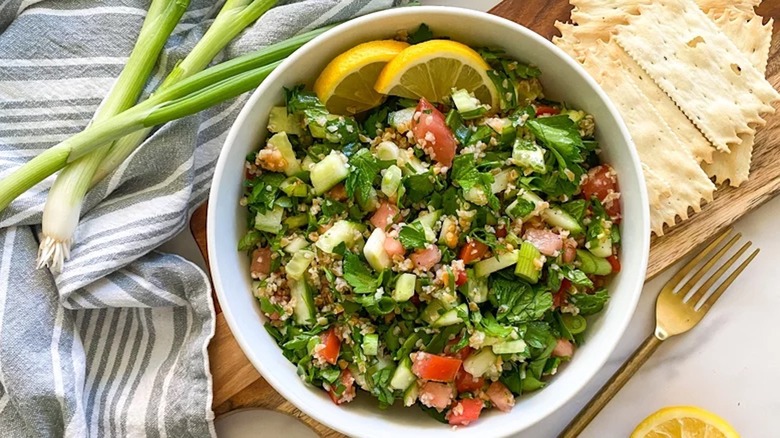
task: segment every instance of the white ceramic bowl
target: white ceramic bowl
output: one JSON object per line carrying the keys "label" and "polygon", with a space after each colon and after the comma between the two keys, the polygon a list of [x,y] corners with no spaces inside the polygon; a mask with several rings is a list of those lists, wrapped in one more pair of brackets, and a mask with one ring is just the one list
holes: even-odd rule
{"label": "white ceramic bowl", "polygon": [[[616,110],[605,94],[580,66],[548,41],[522,26],[488,14],[448,7],[412,7],[376,13],[353,20],[318,37],[293,54],[254,92],[229,133],[215,172],[208,211],[208,246],[214,285],[228,324],[248,358],[272,386],[288,400],[316,420],[348,435],[378,437],[423,436],[430,438],[458,435],[497,437],[521,431],[552,413],[575,395],[603,365],[623,333],[634,311],[644,280],[649,244],[649,211],[642,171],[628,133]],[[489,412],[472,425],[454,430],[431,419],[420,410],[395,407],[385,411],[378,409],[375,399],[364,394],[347,406],[335,406],[321,389],[304,384],[263,327],[264,319],[252,294],[247,256],[235,250],[237,243],[246,230],[246,212],[238,203],[242,193],[243,164],[247,153],[257,148],[263,138],[270,108],[283,102],[283,87],[304,83],[310,85],[322,69],[334,56],[362,42],[391,37],[400,29],[412,30],[424,22],[438,35],[444,35],[473,46],[502,47],[510,56],[538,65],[546,94],[592,113],[597,123],[596,135],[602,148],[602,159],[613,166],[619,175],[624,220],[621,226],[623,270],[610,283],[611,300],[604,311],[591,321],[584,344],[544,389],[523,397],[511,413]]]}

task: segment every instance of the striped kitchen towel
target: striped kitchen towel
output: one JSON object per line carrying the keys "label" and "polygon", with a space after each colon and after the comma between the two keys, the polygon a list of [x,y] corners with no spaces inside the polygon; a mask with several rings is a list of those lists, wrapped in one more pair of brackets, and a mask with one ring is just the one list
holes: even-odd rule
{"label": "striped kitchen towel", "polygon": [[[160,128],[124,164],[89,193],[70,259],[59,275],[34,268],[42,210],[52,178],[33,188],[0,214],[0,437],[115,436],[213,436],[211,382],[206,347],[214,331],[214,311],[207,277],[198,267],[177,256],[155,252],[155,248],[184,229],[191,212],[206,199],[215,162],[229,127],[246,99],[247,95]],[[143,20],[148,0],[0,0],[0,178],[47,148],[84,128],[128,58]],[[280,2],[226,50],[222,58],[232,57],[285,39],[301,31],[392,6],[397,0],[309,0]],[[218,1],[194,0],[172,35],[149,84],[147,94],[199,39],[222,4]]]}

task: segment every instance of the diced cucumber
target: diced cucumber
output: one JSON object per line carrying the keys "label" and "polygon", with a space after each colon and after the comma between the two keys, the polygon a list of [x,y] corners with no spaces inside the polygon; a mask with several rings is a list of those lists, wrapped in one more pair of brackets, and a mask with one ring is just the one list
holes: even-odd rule
{"label": "diced cucumber", "polygon": [[318,248],[327,253],[333,253],[334,248],[343,242],[348,247],[352,246],[362,235],[363,226],[356,223],[344,220],[339,220],[329,229],[324,232],[319,238],[315,244]]}
{"label": "diced cucumber", "polygon": [[410,387],[417,380],[411,369],[412,363],[409,357],[404,357],[395,370],[390,382],[390,387],[394,389],[403,391]]}
{"label": "diced cucumber", "polygon": [[557,207],[550,207],[541,212],[542,219],[548,224],[552,226],[556,226],[568,231],[573,235],[580,235],[584,231],[580,223],[568,213]]}
{"label": "diced cucumber", "polygon": [[406,108],[398,111],[392,112],[388,115],[388,120],[390,125],[398,131],[399,133],[403,134],[411,129],[412,119],[415,112],[416,108],[412,107],[410,108]]}
{"label": "diced cucumber", "polygon": [[390,141],[382,141],[376,148],[375,154],[380,160],[387,161],[391,160],[395,161],[399,158],[400,151],[397,145]]}
{"label": "diced cucumber", "polygon": [[362,346],[363,353],[367,356],[376,356],[378,352],[378,347],[379,335],[374,333],[364,335],[363,339]]}
{"label": "diced cucumber", "polygon": [[588,249],[594,256],[604,258],[611,256],[613,249],[611,237],[610,233],[605,233],[606,237],[602,238],[593,239],[588,241]]}
{"label": "diced cucumber", "polygon": [[464,120],[476,119],[485,115],[488,111],[488,107],[484,105],[475,97],[470,93],[464,89],[453,89],[451,96],[453,103]]}
{"label": "diced cucumber", "polygon": [[300,172],[301,170],[300,162],[296,157],[291,144],[285,132],[279,132],[268,139],[267,145],[275,148],[279,151],[286,162],[284,169],[284,173],[288,176],[294,175]]}
{"label": "diced cucumber", "polygon": [[519,340],[506,341],[495,344],[491,346],[492,352],[497,355],[502,354],[512,354],[521,353],[525,352],[526,348],[526,343],[521,339],[517,339]]}
{"label": "diced cucumber", "polygon": [[433,300],[425,308],[420,315],[421,320],[425,322],[430,325],[440,317],[444,313],[449,309],[442,301],[438,300]]}
{"label": "diced cucumber", "polygon": [[445,119],[445,123],[453,133],[457,141],[461,144],[467,144],[472,132],[469,126],[465,125],[464,121],[459,112],[455,109],[451,109],[448,113]]}
{"label": "diced cucumber", "polygon": [[425,234],[426,240],[429,242],[433,242],[437,239],[434,231],[435,225],[441,216],[443,210],[435,210],[437,211],[429,212],[420,216],[413,222],[421,225]]}
{"label": "diced cucumber", "polygon": [[403,400],[404,406],[409,407],[415,404],[418,398],[419,393],[419,389],[417,384],[418,383],[414,382],[408,386],[408,388],[404,391]]}
{"label": "diced cucumber", "polygon": [[392,266],[392,261],[390,257],[387,253],[384,247],[386,236],[385,232],[379,228],[375,228],[367,240],[363,249],[363,253],[369,265],[374,269],[379,272]]}
{"label": "diced cucumber", "polygon": [[303,159],[301,163],[302,170],[309,171],[311,168],[315,163],[312,157],[308,155],[306,155]]}
{"label": "diced cucumber", "polygon": [[254,226],[257,230],[275,234],[279,233],[282,229],[282,218],[284,210],[281,206],[276,206],[274,209],[265,213],[258,213],[255,218]]}
{"label": "diced cucumber", "polygon": [[304,274],[313,260],[314,256],[313,252],[306,250],[300,250],[295,252],[289,262],[285,265],[285,269],[287,276],[296,280],[301,280]]}
{"label": "diced cucumber", "polygon": [[295,135],[299,136],[303,134],[303,119],[301,113],[296,113],[288,114],[287,108],[282,106],[277,106],[272,108],[269,114],[269,120],[267,126],[268,130],[273,133],[285,132],[289,135]]}
{"label": "diced cucumber", "polygon": [[445,245],[450,248],[456,248],[458,240],[457,226],[457,222],[453,217],[449,216],[445,216],[442,221],[442,225],[439,236],[438,243]]}
{"label": "diced cucumber", "polygon": [[517,130],[512,121],[508,118],[493,117],[486,120],[485,124],[489,126],[499,135],[498,140],[500,144],[509,146],[513,144],[516,138]]}
{"label": "diced cucumber", "polygon": [[284,219],[283,223],[287,228],[288,230],[292,230],[300,228],[304,226],[308,225],[308,214],[303,213],[298,215],[288,217]]}
{"label": "diced cucumber", "polygon": [[466,269],[467,277],[467,282],[460,287],[460,291],[471,301],[479,304],[487,301],[488,295],[488,285],[487,276],[481,277],[477,277],[473,269]]}
{"label": "diced cucumber", "polygon": [[491,185],[491,192],[494,194],[499,193],[504,191],[508,188],[509,184],[517,180],[519,174],[517,170],[513,168],[507,168],[494,175],[494,181]]}
{"label": "diced cucumber", "polygon": [[474,204],[480,206],[485,206],[488,202],[488,197],[486,193],[484,188],[480,187],[472,187],[464,193],[464,199]]}
{"label": "diced cucumber", "polygon": [[319,162],[311,166],[310,171],[310,178],[316,195],[321,195],[348,177],[349,171],[347,164],[348,160],[341,152],[333,151]]}
{"label": "diced cucumber", "polygon": [[548,204],[535,194],[529,190],[525,189],[521,189],[516,199],[508,205],[504,212],[513,219],[521,218],[521,220],[526,221],[531,218],[538,215],[546,208]]}
{"label": "diced cucumber", "polygon": [[568,116],[573,122],[577,123],[585,117],[586,113],[581,110],[565,109],[560,112],[560,114],[564,115],[568,115]]}
{"label": "diced cucumber", "polygon": [[538,249],[532,244],[526,241],[521,244],[518,255],[518,259],[514,274],[524,280],[534,285],[538,281],[542,266],[540,262],[541,255]]}
{"label": "diced cucumber", "polygon": [[576,252],[576,261],[578,261],[580,265],[580,270],[586,274],[591,274],[604,276],[612,273],[612,269],[611,265],[607,259],[595,256],[588,251],[577,249]]}
{"label": "diced cucumber", "polygon": [[395,165],[391,165],[391,166],[384,170],[384,171],[381,183],[381,190],[384,194],[390,198],[395,196],[401,183],[402,177],[402,172],[400,168]]}
{"label": "diced cucumber", "polygon": [[543,148],[534,142],[523,138],[519,138],[514,141],[511,162],[516,165],[535,172],[544,174],[547,170],[545,163],[544,156],[545,152]]}
{"label": "diced cucumber", "polygon": [[422,214],[418,217],[415,221],[426,227],[433,229],[436,223],[442,215],[442,210],[435,210],[435,211]]}
{"label": "diced cucumber", "polygon": [[307,239],[301,236],[298,236],[293,239],[284,247],[284,251],[290,254],[293,254],[309,246]]}
{"label": "diced cucumber", "polygon": [[474,272],[477,277],[485,277],[492,273],[508,267],[517,263],[519,251],[515,250],[507,253],[500,254],[478,262],[474,266]]}
{"label": "diced cucumber", "polygon": [[307,197],[309,190],[309,186],[303,181],[299,178],[293,176],[288,178],[280,184],[280,188],[287,196],[296,197]]}
{"label": "diced cucumber", "polygon": [[493,352],[491,348],[487,347],[482,349],[466,358],[463,364],[463,369],[476,378],[480,377],[496,365],[497,356]]}
{"label": "diced cucumber", "polygon": [[463,317],[468,314],[468,308],[467,304],[463,303],[453,308],[448,310],[432,323],[432,327],[441,327],[453,325],[458,323],[463,322]]}
{"label": "diced cucumber", "polygon": [[415,294],[416,282],[417,278],[416,275],[409,273],[404,273],[398,276],[395,286],[395,288],[392,293],[392,298],[397,302],[404,302],[410,299]]}
{"label": "diced cucumber", "polygon": [[310,325],[314,323],[315,315],[314,303],[311,288],[305,280],[300,281],[290,280],[291,296],[294,301],[294,306],[293,311],[295,323],[299,325]]}

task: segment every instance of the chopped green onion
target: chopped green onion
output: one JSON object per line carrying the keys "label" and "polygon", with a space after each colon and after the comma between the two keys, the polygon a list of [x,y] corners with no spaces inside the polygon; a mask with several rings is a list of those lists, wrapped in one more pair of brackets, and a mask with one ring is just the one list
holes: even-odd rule
{"label": "chopped green onion", "polygon": [[578,315],[566,314],[561,314],[562,322],[566,329],[572,334],[578,334],[584,332],[587,326],[586,319],[582,316]]}

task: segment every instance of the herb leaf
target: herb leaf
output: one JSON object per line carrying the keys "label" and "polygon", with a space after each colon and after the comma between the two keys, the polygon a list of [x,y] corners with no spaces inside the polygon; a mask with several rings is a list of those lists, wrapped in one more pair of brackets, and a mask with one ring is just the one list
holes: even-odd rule
{"label": "herb leaf", "polygon": [[484,192],[486,203],[491,208],[497,211],[500,207],[498,198],[493,194],[490,188],[494,180],[492,174],[485,172],[481,172],[477,169],[474,154],[464,154],[456,157],[453,161],[452,173],[451,177],[452,181],[458,184],[463,190],[464,196],[474,189]]}
{"label": "herb leaf", "polygon": [[582,293],[571,295],[569,298],[569,302],[578,308],[580,312],[580,315],[586,316],[595,314],[601,311],[609,298],[608,293],[606,289],[601,289],[592,294],[586,294]]}
{"label": "herb leaf", "polygon": [[517,280],[516,281],[498,278],[492,281],[491,292],[495,298],[495,304],[498,309],[496,317],[498,321],[505,320],[512,323],[523,323],[541,319],[547,311],[551,309],[553,304],[552,294],[544,289],[538,288],[533,288],[525,282]]}
{"label": "herb leaf", "polygon": [[372,195],[373,183],[383,168],[389,167],[386,163],[378,160],[374,157],[368,149],[361,149],[354,154],[348,162],[351,168],[345,186],[348,196],[354,196],[360,204],[364,204],[368,202]]}
{"label": "herb leaf", "polygon": [[404,225],[399,232],[399,240],[405,249],[411,249],[426,248],[427,240],[421,224],[410,224]]}
{"label": "herb leaf", "polygon": [[408,36],[408,42],[411,44],[416,44],[427,41],[433,39],[433,34],[429,27],[423,22],[415,31]]}
{"label": "herb leaf", "polygon": [[382,276],[374,277],[369,267],[363,263],[358,255],[347,251],[344,254],[342,269],[344,278],[353,289],[354,293],[375,293],[381,283]]}
{"label": "herb leaf", "polygon": [[574,163],[578,163],[583,161],[580,151],[584,146],[576,124],[566,115],[553,116],[533,119],[526,122],[526,125],[533,134],[538,139],[547,147],[556,152],[568,162]]}

